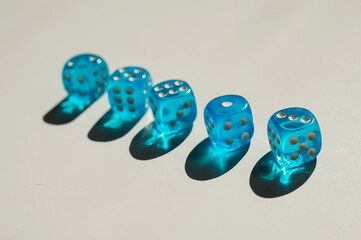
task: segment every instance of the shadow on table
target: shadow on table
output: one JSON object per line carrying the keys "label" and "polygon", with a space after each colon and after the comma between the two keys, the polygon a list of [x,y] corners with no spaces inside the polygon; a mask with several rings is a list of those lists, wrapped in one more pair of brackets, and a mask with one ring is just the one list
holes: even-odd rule
{"label": "shadow on table", "polygon": [[154,122],[147,126],[142,129],[133,139],[130,145],[129,150],[131,154],[135,159],[142,160],[148,160],[156,158],[161,156],[171,151],[181,144],[188,136],[192,130],[192,126],[186,129],[180,131],[176,133],[170,135],[160,134],[156,128]]}
{"label": "shadow on table", "polygon": [[73,99],[68,96],[64,99],[46,114],[43,118],[44,121],[50,124],[52,124],[59,125],[68,123],[72,121],[76,118],[88,108],[94,101],[91,102],[86,104],[86,103]]}
{"label": "shadow on table", "polygon": [[272,152],[269,152],[260,159],[256,164],[253,169],[251,173],[249,182],[251,188],[255,194],[261,197],[268,198],[273,198],[281,196],[288,194],[292,192],[304,184],[309,178],[312,174],[316,166],[316,159],[306,164],[296,168],[288,169],[281,169],[277,163],[275,158]]}
{"label": "shadow on table", "polygon": [[247,153],[250,146],[250,143],[243,147],[235,151],[228,152],[219,150],[214,148],[209,138],[207,138],[197,145],[191,152],[188,156],[185,165],[185,170],[187,175],[191,178],[197,180],[208,180],[216,178],[224,174],[233,168],[245,155]]}
{"label": "shadow on table", "polygon": [[111,109],[105,113],[91,129],[88,134],[88,138],[94,141],[105,142],[114,140],[118,139],[122,137],[130,131],[139,121],[143,116],[143,114],[135,118],[131,118],[123,114],[119,114]]}

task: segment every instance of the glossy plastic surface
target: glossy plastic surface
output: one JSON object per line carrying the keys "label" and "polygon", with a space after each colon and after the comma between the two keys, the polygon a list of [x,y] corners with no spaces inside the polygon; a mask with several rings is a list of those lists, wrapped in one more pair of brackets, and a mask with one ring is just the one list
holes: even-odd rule
{"label": "glossy plastic surface", "polygon": [[309,110],[302,108],[287,108],[274,113],[269,120],[267,127],[268,139],[273,153],[281,167],[289,168],[296,167],[311,161],[316,158],[320,151],[321,150],[322,142],[320,127],[316,118]]}
{"label": "glossy plastic surface", "polygon": [[215,147],[227,150],[233,150],[241,148],[250,142],[254,132],[254,126],[251,108],[246,99],[237,95],[224,95],[211,100],[204,109],[204,120],[209,137],[212,143]]}
{"label": "glossy plastic surface", "polygon": [[81,105],[90,103],[99,98],[105,91],[105,86],[108,79],[109,73],[108,67],[105,61],[100,57],[96,55],[92,54],[82,54],[74,57],[67,61],[63,69],[62,78],[64,87],[69,95],[69,100],[74,103],[77,103]]}
{"label": "glossy plastic surface", "polygon": [[143,115],[146,111],[148,107],[148,99],[152,85],[152,81],[150,73],[146,69],[138,67],[127,67],[116,70],[109,78],[109,81],[107,87],[107,91],[109,99],[110,104],[115,114],[126,116],[130,119],[137,118]]}
{"label": "glossy plastic surface", "polygon": [[153,111],[155,122],[156,127],[160,132],[164,134],[168,134],[172,133],[191,127],[196,117],[197,113],[196,101],[192,90],[188,83],[184,81],[180,80],[169,80],[160,83],[153,87],[151,91],[150,101],[150,105]]}

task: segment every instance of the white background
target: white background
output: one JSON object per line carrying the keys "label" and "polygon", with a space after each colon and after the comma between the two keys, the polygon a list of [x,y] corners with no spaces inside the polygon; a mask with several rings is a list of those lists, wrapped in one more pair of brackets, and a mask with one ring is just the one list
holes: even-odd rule
{"label": "white background", "polygon": [[[361,1],[292,1],[288,0],[246,1],[65,1],[0,1],[0,110],[0,240],[25,240],[172,239],[361,239],[361,159],[359,154],[361,141],[361,26]],[[61,70],[66,60],[72,56],[84,52],[100,54],[108,63],[111,71],[123,66],[136,65],[148,68],[155,83],[174,78],[184,79],[191,85],[197,98],[199,114],[212,98],[226,94],[240,94],[249,100],[254,116],[255,132],[249,152],[233,169],[221,177],[207,181],[194,181],[185,174],[184,166],[188,153],[207,136],[201,113],[197,118],[192,132],[183,144],[165,156],[148,161],[140,161],[132,158],[128,150],[130,141],[144,126],[153,120],[150,112],[123,138],[107,143],[92,142],[86,136],[93,124],[110,108],[105,95],[72,123],[60,127],[44,123],[41,117],[66,95],[61,83]],[[277,110],[292,106],[301,106],[309,109],[317,116],[323,135],[323,145],[314,173],[307,182],[294,192],[278,198],[267,199],[256,196],[249,186],[250,173],[257,161],[270,150],[267,140],[266,127],[268,117]]]}

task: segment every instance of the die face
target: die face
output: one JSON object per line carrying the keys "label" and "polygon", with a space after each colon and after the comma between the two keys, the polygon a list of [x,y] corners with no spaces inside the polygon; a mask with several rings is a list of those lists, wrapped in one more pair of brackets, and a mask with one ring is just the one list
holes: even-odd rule
{"label": "die face", "polygon": [[163,133],[172,133],[191,127],[196,117],[197,113],[196,101],[192,90],[188,83],[184,81],[180,80],[169,80],[158,84],[152,88],[151,92],[150,101],[150,105],[152,109],[155,120],[155,124],[158,130]]}
{"label": "die face", "polygon": [[82,54],[74,57],[67,61],[63,69],[62,78],[64,87],[72,99],[76,99],[81,101],[88,102],[92,101],[100,97],[105,91],[105,85],[108,79],[109,73],[108,67],[105,61],[101,57],[91,54]]}
{"label": "die face", "polygon": [[208,103],[204,111],[204,119],[207,132],[212,143],[215,147],[227,150],[235,150],[249,143],[254,133],[254,127],[252,113],[250,106],[246,99],[237,95],[226,95],[215,98]]}
{"label": "die face", "polygon": [[148,100],[151,88],[152,88],[152,81],[151,76],[149,72],[143,68],[131,66],[116,70],[109,78],[107,89],[110,105],[114,112],[131,118],[135,118],[145,113],[148,107]]}
{"label": "die face", "polygon": [[313,114],[309,110],[302,108],[287,108],[279,111],[272,115],[268,122],[267,128],[268,138],[272,151],[274,155],[282,167],[289,168],[296,167],[311,161],[319,154],[322,144],[321,131],[317,120]]}

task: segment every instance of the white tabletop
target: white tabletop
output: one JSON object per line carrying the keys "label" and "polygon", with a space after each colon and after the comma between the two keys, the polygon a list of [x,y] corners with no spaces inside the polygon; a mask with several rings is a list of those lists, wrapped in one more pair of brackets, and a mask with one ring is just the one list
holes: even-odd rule
{"label": "white tabletop", "polygon": [[[18,0],[0,2],[0,66],[1,149],[0,154],[0,239],[30,240],[169,239],[361,239],[361,160],[357,153],[361,143],[361,66],[360,1],[168,1],[41,1]],[[189,137],[178,147],[166,155],[147,161],[136,160],[129,153],[130,142],[139,131],[154,119],[150,111],[125,137],[109,142],[95,142],[88,139],[87,134],[96,121],[110,108],[107,97],[103,96],[73,122],[59,126],[47,124],[42,119],[43,115],[66,96],[61,79],[62,66],[69,57],[85,52],[100,54],[108,63],[111,71],[127,65],[138,65],[150,70],[155,83],[174,78],[186,80],[192,87],[196,95],[199,113]],[[293,106],[307,107],[315,114],[320,124],[323,136],[323,146],[313,173],[301,187],[283,196],[268,198],[258,196],[250,187],[250,175],[258,160],[270,151],[266,130],[267,119],[277,110]],[[192,180],[185,172],[185,163],[188,155],[207,135],[201,114],[206,104],[213,98],[225,94],[240,94],[248,100],[252,108],[255,126],[255,132],[248,152],[236,166],[224,175],[205,181]]]}

